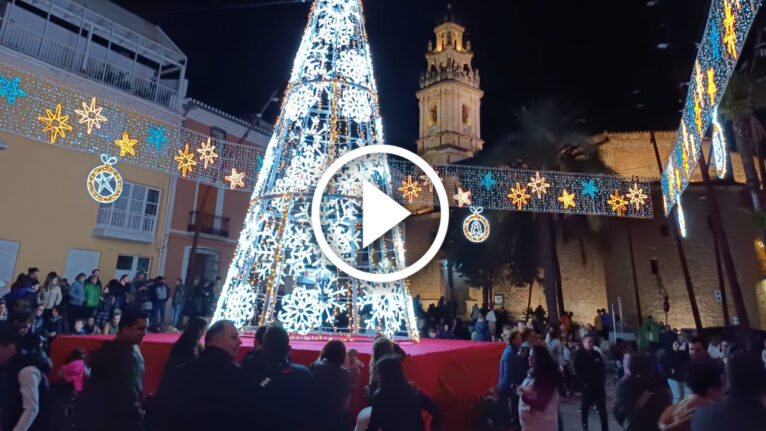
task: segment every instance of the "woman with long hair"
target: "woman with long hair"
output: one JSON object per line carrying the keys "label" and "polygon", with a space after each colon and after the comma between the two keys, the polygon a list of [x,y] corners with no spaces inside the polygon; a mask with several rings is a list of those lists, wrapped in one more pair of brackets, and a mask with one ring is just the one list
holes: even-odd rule
{"label": "woman with long hair", "polygon": [[50,311],[54,306],[59,306],[62,300],[62,293],[59,284],[59,278],[56,272],[50,272],[46,277],[45,281],[38,293],[38,304],[43,305],[46,317],[50,316]]}
{"label": "woman with long hair", "polygon": [[376,364],[378,371],[380,387],[373,397],[371,417],[367,430],[374,431],[425,431],[421,410],[427,410],[432,417],[431,430],[440,430],[441,415],[436,403],[418,389],[409,384],[405,377],[399,357],[395,355],[390,355],[382,358]]}
{"label": "woman with long hair", "polygon": [[206,331],[209,322],[204,318],[200,316],[196,316],[189,319],[188,323],[182,334],[174,344],[169,355],[165,370],[167,371],[196,358],[202,350],[202,346],[200,342]]}
{"label": "woman with long hair", "polygon": [[557,392],[561,379],[558,364],[546,348],[536,344],[531,350],[529,358],[530,369],[527,377],[517,391],[520,398],[519,409],[519,416],[522,431],[528,430],[541,431],[558,431],[558,413],[559,397]]}

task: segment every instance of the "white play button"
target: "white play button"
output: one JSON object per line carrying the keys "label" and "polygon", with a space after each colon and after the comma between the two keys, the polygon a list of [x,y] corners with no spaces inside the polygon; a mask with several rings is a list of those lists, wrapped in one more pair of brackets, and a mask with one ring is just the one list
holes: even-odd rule
{"label": "white play button", "polygon": [[362,205],[363,217],[363,247],[367,247],[371,243],[390,230],[406,218],[411,215],[410,211],[400,205],[386,194],[379,190],[376,186],[366,180],[363,185]]}

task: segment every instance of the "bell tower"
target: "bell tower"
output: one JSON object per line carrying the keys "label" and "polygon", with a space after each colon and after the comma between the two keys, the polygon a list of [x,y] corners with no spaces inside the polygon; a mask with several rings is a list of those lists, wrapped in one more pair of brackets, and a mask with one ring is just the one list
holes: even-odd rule
{"label": "bell tower", "polygon": [[483,148],[483,141],[480,136],[480,105],[483,92],[480,88],[479,70],[472,67],[473,54],[470,41],[464,41],[465,28],[456,22],[449,4],[443,22],[434,28],[436,44],[429,40],[426,53],[427,69],[420,74],[419,90],[416,94],[419,101],[419,137],[417,141],[417,153],[430,163],[452,163],[471,158]]}

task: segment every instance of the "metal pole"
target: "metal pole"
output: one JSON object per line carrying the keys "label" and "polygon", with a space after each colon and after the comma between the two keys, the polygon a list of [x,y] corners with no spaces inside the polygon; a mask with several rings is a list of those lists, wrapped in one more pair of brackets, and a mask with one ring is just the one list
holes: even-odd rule
{"label": "metal pole", "polygon": [[[717,273],[719,284],[719,290],[721,294],[722,309],[725,327],[730,326],[730,319],[728,307],[728,303],[725,288],[725,282],[724,282],[722,265],[720,255],[720,249],[717,237],[715,233],[712,235],[713,239],[715,256]],[[711,231],[712,229],[712,224],[708,216],[708,221]]]}
{"label": "metal pole", "polygon": [[618,296],[618,308],[620,317],[620,331],[621,337],[624,337],[624,325],[623,310],[622,306],[621,297]]}
{"label": "metal pole", "polygon": [[[668,217],[670,220],[671,228],[676,246],[689,300],[691,307],[696,328],[698,331],[702,329],[702,324],[689,270],[682,241],[678,224],[678,220],[675,214],[677,207],[675,207]],[[662,165],[654,132],[650,130],[650,137],[653,147],[660,175],[661,177],[663,170]]]}
{"label": "metal pole", "polygon": [[710,209],[711,218],[714,234],[718,236],[719,244],[725,270],[731,289],[736,311],[739,318],[740,324],[744,329],[750,329],[750,324],[739,283],[736,274],[736,270],[728,243],[727,236],[721,218],[716,196],[713,189],[704,155],[701,151],[698,159],[698,163],[702,176]]}

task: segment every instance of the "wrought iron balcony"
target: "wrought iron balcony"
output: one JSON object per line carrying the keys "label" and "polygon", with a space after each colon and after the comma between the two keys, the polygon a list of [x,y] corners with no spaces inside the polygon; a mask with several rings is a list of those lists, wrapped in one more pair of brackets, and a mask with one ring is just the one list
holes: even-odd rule
{"label": "wrought iron balcony", "polygon": [[195,232],[198,228],[200,233],[223,237],[229,237],[229,230],[230,218],[203,213],[195,211],[191,211],[188,227],[188,232]]}

